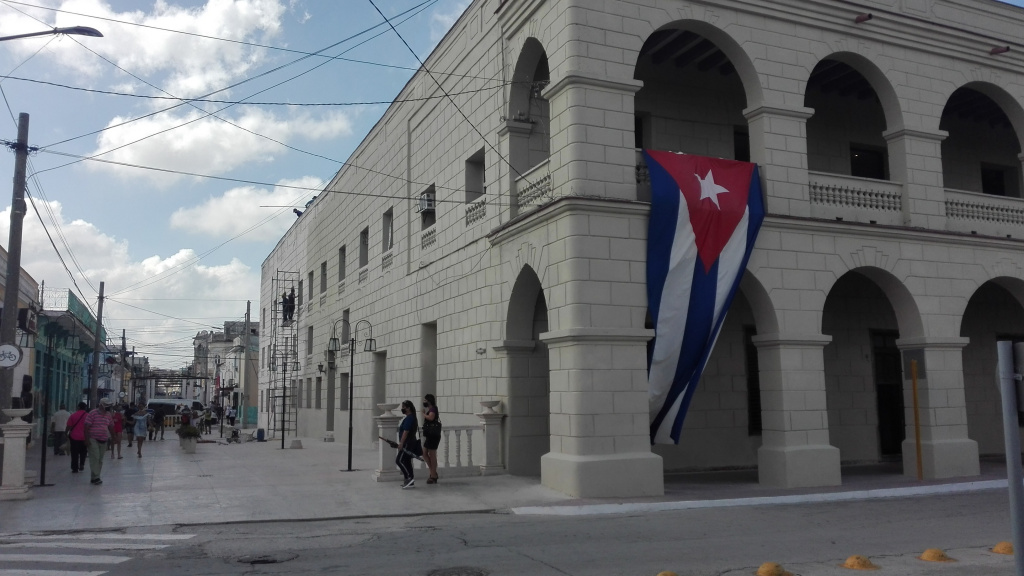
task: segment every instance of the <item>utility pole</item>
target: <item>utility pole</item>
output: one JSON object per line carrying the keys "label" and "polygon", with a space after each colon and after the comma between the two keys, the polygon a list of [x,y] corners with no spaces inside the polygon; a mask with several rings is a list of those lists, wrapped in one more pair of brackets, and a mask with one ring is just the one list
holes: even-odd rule
{"label": "utility pole", "polygon": [[99,369],[99,361],[101,341],[102,325],[102,318],[104,299],[104,282],[100,282],[98,297],[97,323],[94,333],[94,353],[92,368],[92,376],[90,384],[89,404],[90,408],[95,408],[97,404]]}
{"label": "utility pole", "polygon": [[249,367],[250,327],[250,321],[251,301],[247,300],[247,306],[245,316],[242,359],[242,368],[239,380],[241,390],[240,399],[236,410],[241,410],[241,429],[245,428],[247,411],[245,402],[246,398],[247,375]]}
{"label": "utility pole", "polygon": [[[13,146],[16,155],[10,221],[10,225],[3,313],[0,319],[0,344],[9,344],[16,345],[16,331],[18,319],[18,301],[20,289],[20,270],[23,222],[27,209],[25,201],[26,173],[27,158],[29,150],[28,143],[29,117],[28,113],[20,113],[19,118],[17,143]],[[1,369],[0,374],[0,408],[10,408],[13,392],[13,369]],[[0,423],[5,423],[8,418],[0,411]]]}

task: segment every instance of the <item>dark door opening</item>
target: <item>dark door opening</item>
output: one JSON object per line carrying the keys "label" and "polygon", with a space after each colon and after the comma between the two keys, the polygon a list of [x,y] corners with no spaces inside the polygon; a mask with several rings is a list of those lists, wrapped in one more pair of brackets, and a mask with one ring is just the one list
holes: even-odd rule
{"label": "dark door opening", "polygon": [[871,335],[878,418],[878,426],[880,453],[883,458],[902,455],[902,443],[905,437],[905,419],[901,354],[895,343],[900,335],[895,331],[872,331]]}

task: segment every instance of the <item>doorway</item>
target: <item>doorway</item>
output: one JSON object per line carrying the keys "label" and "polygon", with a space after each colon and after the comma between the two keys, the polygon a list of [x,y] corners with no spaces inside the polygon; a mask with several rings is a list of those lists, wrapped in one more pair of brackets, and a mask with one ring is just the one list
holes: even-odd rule
{"label": "doorway", "polygon": [[905,417],[901,353],[895,344],[900,334],[896,331],[871,331],[871,337],[878,420],[878,431],[880,454],[883,459],[895,458],[902,454],[902,444],[905,437]]}

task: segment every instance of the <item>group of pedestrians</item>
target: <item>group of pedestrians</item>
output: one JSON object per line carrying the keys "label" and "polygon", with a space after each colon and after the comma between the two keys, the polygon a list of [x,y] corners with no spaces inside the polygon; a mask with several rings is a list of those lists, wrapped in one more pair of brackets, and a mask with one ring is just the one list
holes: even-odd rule
{"label": "group of pedestrians", "polygon": [[71,473],[85,472],[85,463],[88,458],[92,485],[102,484],[102,475],[103,462],[109,450],[111,459],[122,459],[122,444],[124,436],[127,431],[129,449],[135,442],[138,458],[142,458],[142,446],[145,439],[155,440],[157,432],[163,440],[164,426],[164,413],[159,409],[137,409],[134,403],[128,406],[116,405],[108,398],[102,398],[95,409],[89,411],[86,402],[80,402],[74,413],[67,412],[66,405],[61,405],[52,418],[54,437],[54,455],[63,455],[70,452],[71,460]]}
{"label": "group of pedestrians", "polygon": [[426,484],[437,484],[439,478],[437,468],[437,449],[440,443],[442,426],[435,396],[431,394],[426,394],[422,403],[424,416],[422,431],[422,440],[418,437],[420,429],[416,406],[409,400],[403,401],[400,408],[404,418],[400,421],[397,433],[397,442],[389,442],[397,451],[395,462],[403,477],[402,489],[415,488],[414,470],[412,464],[413,457],[426,463],[429,473]]}

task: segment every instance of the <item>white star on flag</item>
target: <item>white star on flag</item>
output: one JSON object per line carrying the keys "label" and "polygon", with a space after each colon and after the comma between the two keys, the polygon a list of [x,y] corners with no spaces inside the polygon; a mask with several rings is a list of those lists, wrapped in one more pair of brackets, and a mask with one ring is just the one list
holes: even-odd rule
{"label": "white star on flag", "polygon": [[710,199],[720,211],[721,209],[717,196],[723,193],[729,193],[728,189],[715,183],[713,173],[709,170],[707,176],[702,180],[698,174],[695,175],[700,183],[701,193],[700,200]]}

